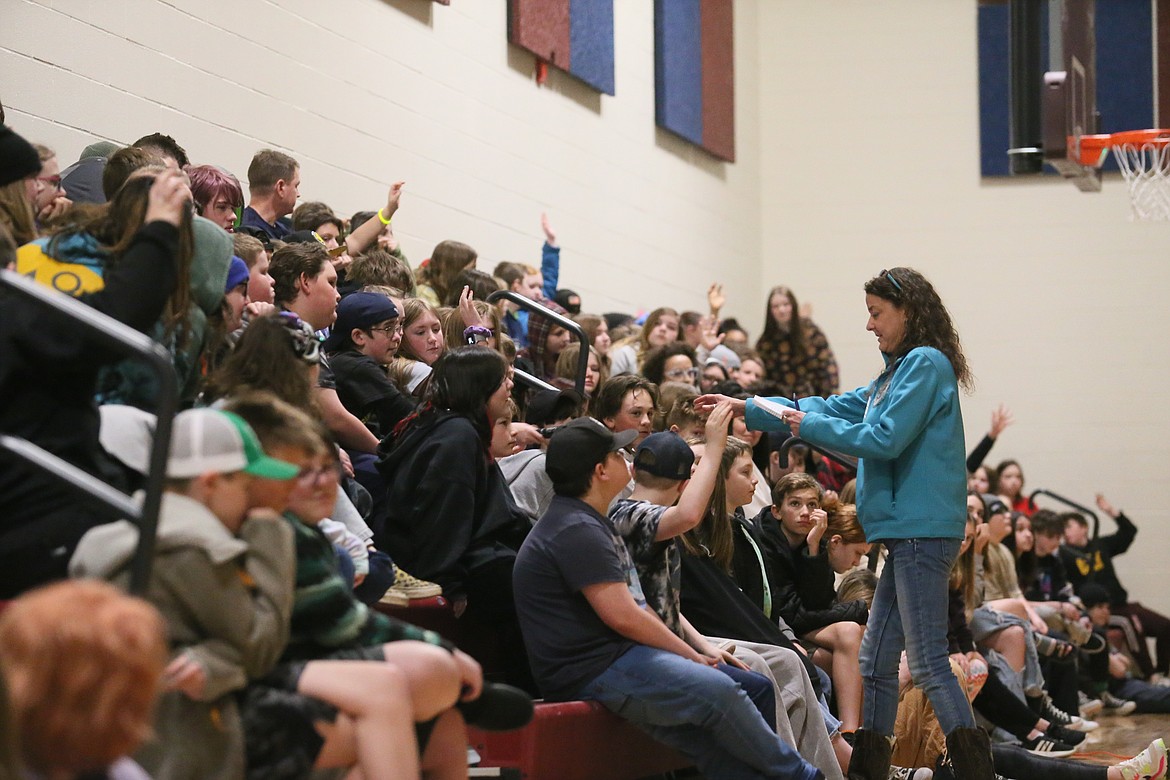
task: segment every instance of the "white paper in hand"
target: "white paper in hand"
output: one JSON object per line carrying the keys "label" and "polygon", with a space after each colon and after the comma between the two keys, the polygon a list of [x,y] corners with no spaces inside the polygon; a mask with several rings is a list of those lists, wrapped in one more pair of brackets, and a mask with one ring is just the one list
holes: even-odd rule
{"label": "white paper in hand", "polygon": [[791,407],[777,403],[765,397],[755,395],[752,399],[753,403],[760,409],[777,418],[782,420],[785,411],[791,409]]}

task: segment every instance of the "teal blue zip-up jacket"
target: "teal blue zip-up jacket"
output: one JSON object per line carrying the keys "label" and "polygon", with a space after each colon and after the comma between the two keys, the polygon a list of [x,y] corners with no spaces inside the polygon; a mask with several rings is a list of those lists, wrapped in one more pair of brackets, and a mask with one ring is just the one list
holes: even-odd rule
{"label": "teal blue zip-up jacket", "polygon": [[[869,386],[827,398],[811,397],[798,400],[800,410],[806,413],[800,425],[800,437],[814,444],[860,458],[857,483],[858,515],[869,541],[917,538],[963,538],[966,519],[966,482],[964,433],[956,378],[949,360],[935,347],[917,347],[893,363],[886,356],[887,370]],[[781,430],[788,426],[748,400],[746,411],[747,426],[756,430]],[[789,399],[773,398],[774,402],[792,406]]]}

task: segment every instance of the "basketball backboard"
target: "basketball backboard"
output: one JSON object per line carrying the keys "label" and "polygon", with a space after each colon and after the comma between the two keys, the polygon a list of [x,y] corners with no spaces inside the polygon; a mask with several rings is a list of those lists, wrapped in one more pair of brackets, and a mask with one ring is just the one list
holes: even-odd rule
{"label": "basketball backboard", "polygon": [[1101,187],[1101,172],[1099,166],[1081,164],[1079,139],[1083,136],[1097,133],[1099,124],[1096,95],[1096,55],[1095,0],[1049,0],[1049,70],[1045,72],[1042,102],[1043,130],[1042,148],[1044,161],[1083,191],[1099,191]]}

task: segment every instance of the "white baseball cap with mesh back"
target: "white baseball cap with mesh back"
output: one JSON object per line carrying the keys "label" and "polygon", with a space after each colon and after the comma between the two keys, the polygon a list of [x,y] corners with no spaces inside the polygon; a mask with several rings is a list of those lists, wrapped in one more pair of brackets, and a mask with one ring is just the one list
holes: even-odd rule
{"label": "white baseball cap with mesh back", "polygon": [[253,430],[243,419],[232,413],[211,409],[201,408],[183,411],[175,417],[166,476],[177,479],[190,479],[209,472],[231,473],[240,471],[267,479],[288,480],[298,476],[298,466],[265,455]]}

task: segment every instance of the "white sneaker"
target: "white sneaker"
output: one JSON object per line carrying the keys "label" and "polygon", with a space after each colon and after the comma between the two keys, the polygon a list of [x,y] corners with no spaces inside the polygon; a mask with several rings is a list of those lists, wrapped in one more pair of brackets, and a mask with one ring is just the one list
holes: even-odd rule
{"label": "white sneaker", "polygon": [[1132,758],[1117,765],[1124,780],[1161,780],[1167,776],[1167,748],[1162,738],[1153,741],[1143,752]]}
{"label": "white sneaker", "polygon": [[926,768],[908,768],[895,766],[891,766],[888,775],[888,780],[933,780],[934,774],[933,770]]}
{"label": "white sneaker", "polygon": [[1102,711],[1104,704],[1100,699],[1091,698],[1083,692],[1078,692],[1079,708],[1079,715],[1083,718],[1090,718],[1094,717]]}

